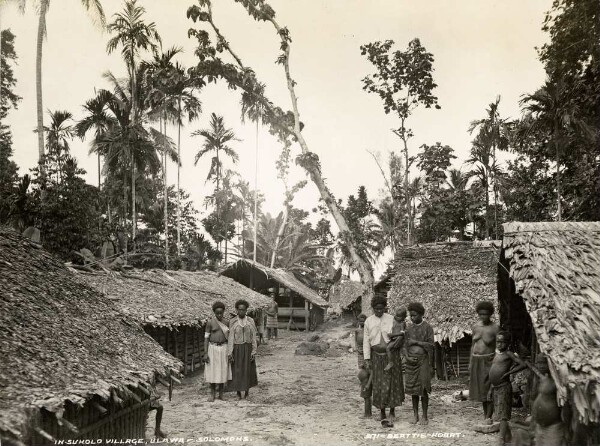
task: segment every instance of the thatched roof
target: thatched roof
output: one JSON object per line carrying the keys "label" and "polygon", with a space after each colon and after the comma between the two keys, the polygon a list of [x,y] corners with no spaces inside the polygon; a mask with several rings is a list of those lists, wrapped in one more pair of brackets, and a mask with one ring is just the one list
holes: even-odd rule
{"label": "thatched roof", "polygon": [[0,228],[0,349],[2,356],[0,363],[0,438],[4,436],[20,438],[29,417],[41,407],[53,412],[62,411],[66,400],[81,405],[95,394],[104,400],[111,396],[111,390],[127,394],[127,386],[150,382],[156,373],[167,377],[170,368],[180,369],[180,362],[168,354],[133,320],[120,312],[111,301],[101,294],[73,279],[73,275],[58,260],[31,241],[6,228]]}
{"label": "thatched roof", "polygon": [[347,280],[341,281],[331,287],[329,295],[329,304],[335,312],[340,312],[348,308],[359,299],[362,297],[363,291],[363,287],[361,283],[356,281]]}
{"label": "thatched roof", "polygon": [[104,293],[116,302],[122,311],[129,314],[144,325],[171,327],[180,325],[201,326],[209,319],[213,317],[212,304],[218,300],[225,302],[227,312],[234,312],[235,302],[240,299],[248,300],[251,309],[265,307],[271,303],[268,297],[255,292],[231,279],[210,271],[200,271],[196,272],[178,271],[150,270],[121,273],[99,274],[82,273],[77,274],[83,282]]}
{"label": "thatched roof", "polygon": [[323,308],[328,306],[327,301],[321,297],[318,293],[299,281],[293,274],[282,269],[277,269],[268,267],[248,259],[240,259],[224,268],[219,274],[231,278],[249,287],[249,276],[253,275],[254,287],[258,289],[265,288],[269,288],[269,282],[273,281],[282,285],[292,290],[309,302],[315,305]]}
{"label": "thatched roof", "polygon": [[472,327],[478,321],[475,306],[479,300],[489,300],[497,303],[496,267],[498,255],[494,247],[477,247],[468,242],[432,244],[397,249],[395,261],[395,275],[392,280],[392,287],[388,294],[389,305],[391,312],[413,301],[420,301],[426,309],[425,318],[433,327],[436,341],[441,342],[447,339],[451,344],[472,333]]}
{"label": "thatched roof", "polygon": [[504,254],[509,263],[509,275],[514,280],[516,292],[524,299],[527,310],[531,317],[541,351],[548,356],[553,376],[557,384],[559,401],[562,405],[567,400],[569,388],[572,393],[572,400],[582,422],[598,422],[600,418],[600,388],[598,384],[600,376],[600,223],[575,222],[551,223],[516,223],[504,224]]}

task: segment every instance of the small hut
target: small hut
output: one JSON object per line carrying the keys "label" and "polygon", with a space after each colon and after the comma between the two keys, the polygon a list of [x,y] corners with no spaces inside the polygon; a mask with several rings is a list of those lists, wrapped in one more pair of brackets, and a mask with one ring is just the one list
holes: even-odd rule
{"label": "small hut", "polygon": [[[548,357],[551,373],[558,389],[557,397],[559,405],[567,407],[572,414],[572,425],[589,426],[582,431],[597,432],[600,416],[600,222],[556,222],[526,223],[514,222],[504,224],[504,237],[501,255],[501,264],[498,269],[499,281],[500,320],[504,328],[511,331],[514,343],[521,343],[531,348],[532,362],[540,351]],[[582,429],[574,429],[572,444],[585,444],[591,437],[585,434],[581,437],[575,438]],[[600,441],[596,435],[595,442]]]}
{"label": "small hut", "polygon": [[421,301],[426,310],[425,318],[433,327],[436,342],[435,355],[435,366],[438,378],[443,379],[467,375],[469,366],[472,328],[478,321],[475,306],[478,300],[488,300],[497,303],[496,273],[497,253],[493,246],[479,246],[471,242],[455,242],[420,245],[402,248],[397,251],[394,266],[395,275],[388,295],[390,313],[414,300]]}
{"label": "small hut", "polygon": [[128,272],[112,272],[108,274],[97,274],[78,271],[82,281],[100,291],[116,302],[122,311],[130,315],[142,325],[145,331],[161,345],[166,351],[182,361],[184,365],[184,374],[201,367],[204,350],[204,327],[207,321],[213,317],[212,304],[218,300],[225,303],[227,312],[233,314],[235,302],[239,299],[246,299],[250,305],[249,311],[256,311],[269,305],[270,299],[239,284],[233,280],[210,271],[199,271],[195,272],[152,270],[145,271],[136,270]]}
{"label": "small hut", "polygon": [[0,441],[4,444],[37,445],[54,444],[55,440],[77,440],[81,445],[95,440],[144,438],[151,393],[156,379],[167,383],[181,366],[180,362],[163,351],[133,319],[124,314],[105,296],[79,282],[61,263],[35,243],[6,228],[0,228],[0,349],[2,356],[0,363]]}
{"label": "small hut", "polygon": [[361,311],[361,306],[363,290],[363,286],[360,282],[348,280],[343,280],[333,285],[332,285],[329,291],[329,305],[334,314],[340,315],[343,320],[354,322]]}
{"label": "small hut", "polygon": [[279,307],[279,328],[311,330],[324,321],[325,310],[330,304],[316,292],[300,281],[291,273],[281,269],[270,268],[248,259],[242,259],[228,266],[219,274],[231,278],[244,286],[263,294],[268,294],[269,289],[275,290],[277,303]]}

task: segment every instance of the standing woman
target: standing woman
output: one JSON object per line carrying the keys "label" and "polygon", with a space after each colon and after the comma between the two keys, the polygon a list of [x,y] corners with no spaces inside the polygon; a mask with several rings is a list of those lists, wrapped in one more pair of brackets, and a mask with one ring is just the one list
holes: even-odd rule
{"label": "standing woman", "polygon": [[274,290],[269,292],[272,300],[270,305],[266,312],[267,316],[266,326],[267,330],[267,339],[277,339],[278,331],[278,305],[275,299],[275,294]]}
{"label": "standing woman", "polygon": [[363,349],[366,368],[372,372],[372,404],[381,410],[381,421],[386,419],[385,409],[390,408],[389,417],[392,421],[395,416],[395,407],[401,405],[404,400],[404,390],[400,349],[393,351],[392,359],[393,367],[389,373],[384,370],[388,362],[386,347],[389,342],[393,327],[393,316],[385,312],[387,305],[387,298],[376,295],[371,302],[374,314],[367,318],[364,325]]}
{"label": "standing woman", "polygon": [[239,399],[243,398],[241,392],[244,391],[244,399],[247,398],[249,389],[258,384],[255,357],[257,346],[257,330],[254,321],[246,315],[249,304],[244,300],[238,300],[235,305],[237,316],[230,321],[230,333],[228,341],[228,358],[231,363],[232,375],[228,385],[228,391],[236,391]]}
{"label": "standing woman", "polygon": [[225,306],[223,302],[217,301],[212,307],[215,317],[209,320],[205,328],[205,333],[204,348],[205,354],[204,358],[205,366],[204,373],[206,382],[210,383],[211,391],[211,396],[208,401],[212,403],[215,399],[216,389],[218,385],[219,399],[223,401],[223,389],[224,385],[231,377],[231,370],[229,366],[227,354],[227,347],[229,329],[223,321]]}

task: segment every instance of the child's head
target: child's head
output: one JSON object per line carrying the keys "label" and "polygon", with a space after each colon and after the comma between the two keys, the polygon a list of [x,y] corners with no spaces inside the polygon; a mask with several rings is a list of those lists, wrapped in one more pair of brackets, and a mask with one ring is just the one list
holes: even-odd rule
{"label": "child's head", "polygon": [[405,322],[405,320],[407,316],[407,309],[404,307],[400,307],[400,308],[396,310],[394,317],[395,320],[400,323],[401,322]]}
{"label": "child's head", "polygon": [[362,314],[359,314],[357,318],[357,322],[359,327],[363,327],[365,322],[367,318],[367,316],[366,315],[361,313]]}
{"label": "child's head", "polygon": [[503,352],[507,350],[511,340],[511,336],[510,332],[506,331],[499,331],[496,337],[496,347],[498,351]]}
{"label": "child's head", "polygon": [[365,384],[369,378],[370,374],[366,369],[363,368],[362,367],[358,373],[358,378],[361,383],[361,384]]}

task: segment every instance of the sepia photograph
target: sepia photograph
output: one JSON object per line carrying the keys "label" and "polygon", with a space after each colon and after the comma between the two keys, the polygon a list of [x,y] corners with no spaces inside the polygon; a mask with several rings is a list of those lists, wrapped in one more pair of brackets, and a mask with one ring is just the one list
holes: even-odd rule
{"label": "sepia photograph", "polygon": [[600,446],[600,1],[591,0],[0,0],[0,446],[108,445],[353,446],[373,445],[458,446]]}

